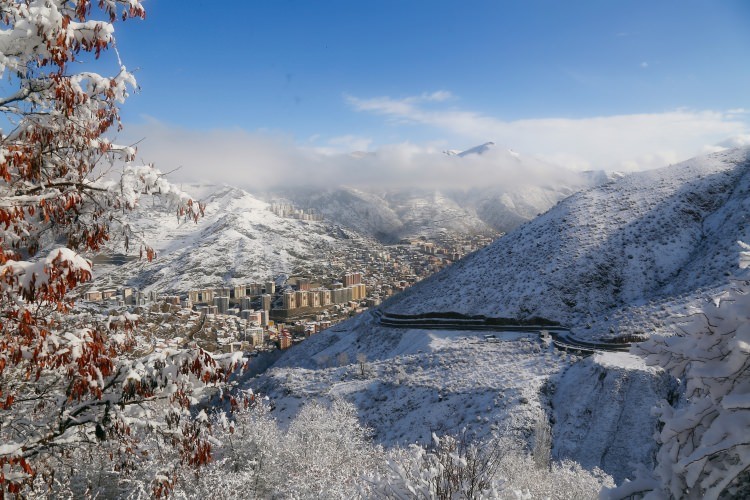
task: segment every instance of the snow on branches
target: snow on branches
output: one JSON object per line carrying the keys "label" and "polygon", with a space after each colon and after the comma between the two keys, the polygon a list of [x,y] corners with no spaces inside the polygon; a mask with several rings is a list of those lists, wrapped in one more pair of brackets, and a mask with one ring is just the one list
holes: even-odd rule
{"label": "snow on branches", "polygon": [[[739,277],[722,297],[686,318],[682,318],[673,326],[675,335],[666,336],[656,335],[636,348],[649,364],[662,367],[682,382],[685,394],[674,407],[665,402],[655,410],[663,425],[656,438],[661,444],[654,473],[655,484],[644,488],[653,490],[645,497],[700,498],[716,499],[723,496],[746,497],[750,491],[750,272]],[[637,484],[625,484],[621,492],[626,495],[638,489]],[[747,254],[743,253],[740,263],[747,263]]]}
{"label": "snow on branches", "polygon": [[[71,314],[73,291],[91,278],[91,263],[77,252],[96,252],[120,236],[127,247],[131,234],[121,214],[135,207],[142,194],[160,194],[172,201],[179,215],[196,221],[205,208],[170,185],[159,171],[149,166],[126,165],[119,176],[114,176],[116,162],[133,160],[134,148],[113,145],[103,134],[120,126],[119,107],[137,82],[123,65],[113,77],[90,72],[71,72],[71,62],[95,59],[114,45],[114,21],[146,16],[139,0],[0,0],[0,75],[6,83],[0,91],[1,123],[9,129],[0,131],[0,491],[18,494],[40,472],[39,465],[52,456],[59,456],[82,442],[113,441],[122,445],[116,448],[135,454],[138,444],[131,429],[140,423],[175,434],[174,440],[191,463],[202,463],[210,457],[210,448],[201,433],[195,431],[189,408],[201,394],[193,389],[223,383],[238,363],[237,356],[218,359],[199,349],[154,353],[138,361],[133,353],[136,319],[131,316],[108,322]],[[170,421],[160,420],[146,403],[162,401]],[[141,247],[149,259],[155,255],[150,248]]]}

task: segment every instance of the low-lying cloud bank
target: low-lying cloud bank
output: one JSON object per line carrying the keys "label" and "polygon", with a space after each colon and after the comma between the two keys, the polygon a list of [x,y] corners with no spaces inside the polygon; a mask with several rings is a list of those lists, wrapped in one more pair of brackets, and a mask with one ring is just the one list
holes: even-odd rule
{"label": "low-lying cloud bank", "polygon": [[[228,183],[252,190],[265,190],[280,186],[326,187],[345,185],[375,189],[399,187],[460,188],[564,182],[575,171],[594,169],[629,171],[651,169],[680,161],[704,152],[749,143],[744,109],[725,112],[679,110],[660,114],[647,114],[578,119],[537,119],[506,122],[472,112],[444,110],[426,110],[421,107],[445,100],[447,94],[436,93],[427,98],[396,101],[388,98],[365,100],[348,98],[356,110],[381,114],[404,125],[412,122],[433,127],[463,139],[467,147],[491,140],[498,145],[482,154],[462,157],[448,156],[438,146],[407,143],[385,145],[367,152],[353,152],[348,147],[371,144],[369,139],[352,135],[331,139],[317,147],[303,146],[284,135],[238,129],[202,131],[186,129],[152,120],[139,124],[128,124],[118,142],[132,143],[144,139],[139,145],[139,159],[154,163],[165,172],[180,167],[170,176],[177,182]],[[509,153],[508,148],[518,151],[520,155]]]}

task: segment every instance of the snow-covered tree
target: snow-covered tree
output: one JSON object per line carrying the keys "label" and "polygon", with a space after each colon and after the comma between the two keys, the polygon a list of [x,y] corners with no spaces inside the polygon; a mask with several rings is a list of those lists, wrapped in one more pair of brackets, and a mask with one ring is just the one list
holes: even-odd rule
{"label": "snow-covered tree", "polygon": [[427,449],[418,445],[394,449],[388,452],[385,473],[376,470],[364,479],[368,487],[366,497],[400,500],[413,499],[459,498],[472,499],[528,499],[545,498],[549,499],[596,498],[601,488],[614,486],[611,477],[599,469],[588,471],[571,461],[554,462],[543,468],[538,467],[538,460],[531,454],[525,451],[525,443],[512,439],[495,437],[485,442],[475,442],[462,437],[445,436],[441,437],[433,436],[433,446]]}
{"label": "snow-covered tree", "polygon": [[[672,335],[656,335],[636,348],[649,364],[662,367],[681,381],[684,392],[673,407],[665,400],[656,410],[663,425],[656,438],[661,445],[657,455],[657,465],[651,475],[642,474],[639,480],[624,485],[613,493],[615,497],[639,493],[648,498],[696,498],[747,497],[750,493],[750,274],[746,270],[728,289],[724,295],[685,318],[680,318],[674,323]],[[743,266],[747,266],[748,254],[743,252]]]}
{"label": "snow-covered tree", "polygon": [[213,436],[217,443],[215,460],[201,470],[200,476],[183,468],[174,492],[176,498],[208,497],[217,491],[222,491],[225,498],[314,498],[338,499],[369,498],[369,491],[360,477],[379,468],[383,462],[381,449],[368,439],[368,429],[361,425],[357,417],[356,408],[350,403],[338,400],[327,406],[314,402],[307,403],[286,430],[281,429],[269,413],[266,404],[257,404],[239,409],[231,415],[218,413]]}
{"label": "snow-covered tree", "polygon": [[[197,397],[193,388],[223,381],[238,359],[216,359],[201,350],[155,352],[145,359],[133,359],[135,317],[126,315],[111,324],[82,321],[69,313],[78,287],[91,278],[91,263],[78,252],[97,252],[116,236],[127,249],[132,236],[120,218],[146,193],[159,193],[172,201],[179,215],[197,220],[204,208],[171,186],[153,167],[131,165],[135,149],[114,145],[104,134],[119,126],[118,108],[136,81],[121,63],[113,77],[80,70],[80,63],[104,67],[94,60],[114,46],[114,24],[117,19],[142,18],[146,13],[138,0],[0,0],[0,111],[0,323],[0,492],[17,493],[44,473],[44,464],[64,456],[81,443],[115,442],[115,449],[134,453],[138,448],[133,426],[142,422],[169,435],[187,463],[204,463],[210,455],[210,445],[188,410]],[[162,400],[166,406],[157,412],[144,403]],[[151,260],[154,251],[143,245],[141,252]],[[114,165],[124,165],[118,176]]]}

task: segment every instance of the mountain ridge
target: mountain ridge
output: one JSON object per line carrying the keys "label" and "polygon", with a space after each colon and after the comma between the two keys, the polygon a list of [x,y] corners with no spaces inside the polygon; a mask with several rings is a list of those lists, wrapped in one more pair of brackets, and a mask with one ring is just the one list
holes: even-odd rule
{"label": "mountain ridge", "polygon": [[[741,218],[748,210],[745,194],[750,187],[748,149],[738,149],[697,158],[671,167],[635,174],[574,195],[485,248],[468,256],[442,272],[430,277],[384,304],[384,311],[406,314],[449,310],[460,313],[523,318],[538,316],[571,325],[603,318],[627,307],[642,305],[650,300],[665,300],[674,295],[690,294],[699,289],[721,286],[736,264],[739,249],[734,242],[749,236]],[[461,292],[466,289],[476,290],[472,296]],[[712,264],[708,252],[717,259]]]}

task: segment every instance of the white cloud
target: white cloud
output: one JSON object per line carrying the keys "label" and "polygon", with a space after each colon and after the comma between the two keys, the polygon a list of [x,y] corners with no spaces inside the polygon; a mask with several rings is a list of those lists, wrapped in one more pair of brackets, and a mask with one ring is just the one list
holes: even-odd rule
{"label": "white cloud", "polygon": [[321,137],[317,137],[313,140],[309,141],[313,150],[326,155],[343,154],[354,152],[360,152],[367,151],[373,142],[371,138],[348,134],[331,138],[325,141],[325,145],[316,145]]}
{"label": "white cloud", "polygon": [[492,140],[503,146],[561,163],[569,168],[578,169],[638,170],[654,168],[688,158],[703,151],[706,146],[714,144],[728,137],[744,134],[748,131],[748,125],[736,112],[698,111],[682,109],[663,112],[607,116],[574,119],[566,118],[547,118],[507,121],[476,112],[447,107],[442,109],[426,108],[413,98],[397,99],[382,97],[363,99],[351,96],[347,100],[355,110],[384,116],[390,124],[427,126],[470,142],[481,142]]}
{"label": "white cloud", "polygon": [[741,134],[729,138],[714,145],[708,146],[705,148],[705,152],[714,152],[723,150],[731,148],[743,147],[750,146],[750,134]]}
{"label": "white cloud", "polygon": [[376,189],[394,187],[457,188],[525,183],[563,181],[570,172],[531,157],[519,158],[501,148],[495,148],[481,155],[459,158],[446,155],[434,144],[422,145],[407,142],[382,146],[366,154],[348,154],[370,144],[369,139],[355,136],[343,136],[330,139],[325,147],[302,147],[283,135],[239,130],[218,130],[203,132],[167,125],[154,120],[141,124],[126,124],[127,135],[120,138],[119,142],[128,144],[145,137],[139,145],[138,160],[152,162],[163,171],[174,171],[169,177],[176,182],[226,183],[252,190],[263,190],[280,186],[332,187],[346,185]]}
{"label": "white cloud", "polygon": [[[139,159],[154,163],[165,172],[180,167],[171,177],[178,182],[228,183],[253,190],[261,190],[279,186],[326,186],[349,185],[375,188],[400,187],[470,187],[503,184],[545,182],[564,182],[570,170],[597,169],[631,171],[659,167],[686,159],[701,153],[750,143],[750,136],[742,109],[728,112],[677,110],[660,113],[606,116],[576,119],[550,118],[506,121],[479,113],[450,107],[446,102],[455,98],[449,92],[439,91],[403,99],[381,97],[370,99],[346,98],[355,110],[381,115],[392,123],[428,128],[444,138],[421,144],[406,142],[374,146],[371,138],[353,134],[332,137],[312,136],[303,146],[284,134],[237,129],[198,131],[165,124],[152,119],[140,124],[127,124],[119,142],[132,143],[145,138],[139,146]],[[441,152],[450,148],[466,148],[492,140],[498,145],[487,154],[463,158],[449,157]],[[520,153],[520,159],[506,151],[511,148]]]}
{"label": "white cloud", "polygon": [[429,101],[442,102],[454,98],[451,92],[444,90],[441,90],[430,93],[423,93],[420,100]]}

